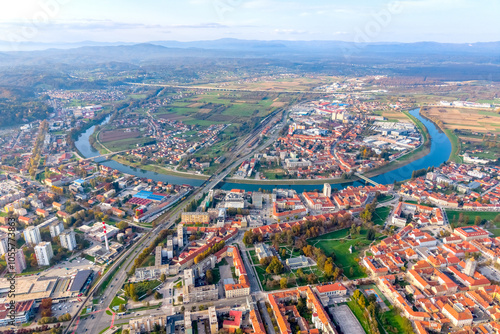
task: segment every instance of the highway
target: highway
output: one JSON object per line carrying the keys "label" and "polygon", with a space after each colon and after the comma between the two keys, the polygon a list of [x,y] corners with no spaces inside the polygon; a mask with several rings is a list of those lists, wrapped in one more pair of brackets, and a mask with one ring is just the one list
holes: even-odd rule
{"label": "highway", "polygon": [[[98,333],[105,328],[110,326],[116,319],[109,315],[105,311],[119,291],[127,279],[127,273],[133,264],[135,257],[147,247],[149,246],[156,236],[161,230],[170,228],[181,215],[187,205],[193,200],[197,200],[212,189],[219,183],[236,167],[253,155],[256,149],[248,148],[248,143],[255,139],[280,110],[275,110],[248,135],[240,140],[236,149],[228,153],[226,163],[219,169],[221,172],[215,174],[183,201],[164,215],[159,217],[160,223],[157,227],[148,232],[134,245],[123,254],[112,266],[106,273],[102,279],[92,288],[86,300],[77,311],[76,315],[80,314],[83,308],[92,303],[93,298],[97,297],[96,292],[107,276],[112,274],[115,268],[123,261],[125,262],[116,273],[107,287],[103,296],[100,296],[99,304],[95,305],[96,313],[82,318],[75,315],[66,328],[65,333]],[[274,135],[270,138],[262,145],[257,148],[259,150],[269,146],[277,137],[281,128],[278,122]],[[252,287],[260,291],[259,285],[255,281],[253,268],[247,268],[253,281]],[[231,304],[236,303],[239,299],[222,299],[219,305]],[[286,122],[287,111],[284,111],[281,121],[282,125]],[[162,307],[160,310],[154,310],[160,314],[166,314]],[[156,314],[150,310],[144,314]],[[132,251],[136,246],[137,248],[131,256]]]}

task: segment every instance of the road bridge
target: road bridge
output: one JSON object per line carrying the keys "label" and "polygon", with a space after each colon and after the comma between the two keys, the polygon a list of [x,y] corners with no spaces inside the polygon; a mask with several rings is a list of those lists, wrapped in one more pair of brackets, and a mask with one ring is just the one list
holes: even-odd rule
{"label": "road bridge", "polygon": [[378,183],[367,177],[357,172],[355,172],[354,175],[355,175],[368,183],[369,183],[375,186],[379,186],[379,183]]}

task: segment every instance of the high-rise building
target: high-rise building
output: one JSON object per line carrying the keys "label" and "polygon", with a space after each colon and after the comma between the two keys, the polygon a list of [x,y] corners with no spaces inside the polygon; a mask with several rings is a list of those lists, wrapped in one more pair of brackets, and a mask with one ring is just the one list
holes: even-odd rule
{"label": "high-rise building", "polygon": [[331,185],[327,183],[325,183],[324,186],[323,191],[323,195],[329,198],[331,197]]}
{"label": "high-rise building", "polygon": [[466,261],[466,265],[464,271],[465,274],[471,277],[473,277],[476,270],[477,265],[477,261],[473,258],[471,258]]}
{"label": "high-rise building", "polygon": [[49,229],[51,237],[54,238],[60,234],[64,231],[64,226],[62,221],[55,221],[54,223],[50,224]]}
{"label": "high-rise building", "polygon": [[208,308],[209,320],[211,332],[211,334],[217,334],[219,330],[218,323],[217,315],[216,311],[215,306],[212,306]]}
{"label": "high-rise building", "polygon": [[183,224],[179,224],[177,228],[177,229],[178,247],[180,248],[184,246],[183,240],[184,240]]}
{"label": "high-rise building", "polygon": [[14,254],[13,256],[6,256],[7,267],[9,272],[14,272],[18,274],[22,273],[27,267],[26,262],[25,256],[22,250],[23,249],[17,249]]}
{"label": "high-rise building", "polygon": [[60,234],[59,235],[60,240],[61,244],[62,247],[67,249],[71,251],[75,249],[77,245],[76,243],[75,232],[72,230],[68,231],[66,231]]}
{"label": "high-rise building", "polygon": [[252,203],[256,209],[262,209],[263,205],[262,200],[263,197],[261,192],[253,192],[252,195]]}
{"label": "high-rise building", "polygon": [[35,252],[35,255],[39,266],[49,266],[50,264],[50,260],[51,260],[53,256],[53,252],[52,247],[50,242],[41,242],[34,248]]}
{"label": "high-rise building", "polygon": [[8,251],[8,238],[7,234],[2,233],[1,235],[0,233],[0,255],[6,254]]}
{"label": "high-rise building", "polygon": [[35,245],[39,244],[42,241],[39,229],[37,226],[30,226],[25,229],[23,233],[24,234],[25,242],[28,244]]}

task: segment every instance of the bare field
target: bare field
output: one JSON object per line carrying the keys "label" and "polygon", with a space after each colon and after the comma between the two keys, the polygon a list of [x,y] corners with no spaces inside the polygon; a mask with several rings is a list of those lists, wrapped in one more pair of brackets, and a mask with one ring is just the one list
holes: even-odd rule
{"label": "bare field", "polygon": [[405,114],[400,112],[384,112],[386,111],[382,112],[382,116],[388,119],[396,119],[402,122],[406,122],[409,123],[411,122]]}
{"label": "bare field", "polygon": [[110,131],[102,131],[99,135],[99,140],[105,143],[105,142],[109,142],[138,137],[142,134],[140,131],[131,131],[127,132],[123,130],[112,130]]}
{"label": "bare field", "polygon": [[478,138],[462,136],[459,136],[460,140],[464,141],[475,142],[483,142],[482,138]]}
{"label": "bare field", "polygon": [[281,108],[282,107],[286,105],[286,103],[284,102],[273,102],[271,105],[271,107]]}
{"label": "bare field", "polygon": [[433,119],[437,119],[443,122],[444,126],[449,129],[470,130],[480,132],[500,132],[500,114],[496,114],[494,111],[479,109],[460,108],[436,107],[431,107],[426,109],[425,114]]}
{"label": "bare field", "polygon": [[212,111],[212,109],[206,108],[202,108],[197,111],[200,113],[208,113]]}
{"label": "bare field", "polygon": [[165,114],[157,115],[157,117],[174,121],[177,120],[181,120],[186,119],[186,116],[180,115],[173,113],[167,113]]}
{"label": "bare field", "polygon": [[[225,83],[224,88],[233,89],[264,90],[266,90],[287,91],[285,90],[310,91],[314,87],[325,84],[325,82],[331,82],[336,79],[333,77],[316,77],[312,78],[308,77],[303,77],[299,78],[288,78],[284,79],[272,80],[265,79],[261,81],[255,82],[247,82],[243,83],[239,82],[229,82]],[[212,83],[210,86],[214,86]]]}
{"label": "bare field", "polygon": [[186,107],[191,108],[198,108],[203,106],[204,104],[205,103],[201,103],[197,102],[198,103],[193,103],[186,106]]}

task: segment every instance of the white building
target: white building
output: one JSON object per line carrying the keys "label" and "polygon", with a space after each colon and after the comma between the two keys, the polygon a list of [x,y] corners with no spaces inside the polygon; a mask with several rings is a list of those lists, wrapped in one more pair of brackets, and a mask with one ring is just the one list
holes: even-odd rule
{"label": "white building", "polygon": [[184,246],[183,239],[184,241],[183,224],[179,224],[177,227],[177,229],[178,247],[181,248]]}
{"label": "white building", "polygon": [[2,233],[0,236],[0,255],[2,255],[8,253],[8,238],[7,234]]}
{"label": "white building", "polygon": [[24,233],[25,242],[28,244],[35,245],[39,244],[42,240],[41,239],[41,235],[38,227],[36,226],[29,226],[24,230],[23,235]]}
{"label": "white building", "polygon": [[76,243],[75,232],[72,230],[61,233],[59,236],[61,244],[62,247],[67,249],[71,251],[75,249],[77,245]]}
{"label": "white building", "polygon": [[327,183],[325,183],[324,186],[323,191],[323,195],[329,198],[331,197],[331,185]]}
{"label": "white building", "polygon": [[50,242],[41,242],[34,248],[37,261],[39,266],[49,266],[50,264],[50,260],[51,260],[53,256],[53,252],[52,247]]}
{"label": "white building", "polygon": [[243,195],[240,193],[229,192],[226,196],[225,199],[224,207],[227,208],[239,208],[243,209],[245,205]]}
{"label": "white building", "polygon": [[64,226],[62,222],[63,221],[56,221],[51,224],[50,223],[49,229],[51,237],[53,238],[59,235],[60,234],[64,231]]}

